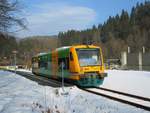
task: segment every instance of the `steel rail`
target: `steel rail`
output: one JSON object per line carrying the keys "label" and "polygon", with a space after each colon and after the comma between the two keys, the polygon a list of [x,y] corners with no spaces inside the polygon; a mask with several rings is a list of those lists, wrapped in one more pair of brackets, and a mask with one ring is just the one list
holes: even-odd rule
{"label": "steel rail", "polygon": [[[17,75],[18,74],[29,79],[31,79],[31,80],[40,82],[42,85],[46,85],[50,86],[54,85],[56,87],[61,87],[61,83],[62,85],[61,81],[56,80],[47,78],[45,77],[40,76],[27,72],[20,71],[16,71]],[[65,83],[65,86],[69,86],[72,84]],[[15,71],[11,70],[7,70],[14,73]]]}
{"label": "steel rail", "polygon": [[145,101],[149,101],[150,103],[150,98],[140,96],[127,93],[114,90],[106,88],[100,87],[96,87],[94,88],[100,89],[105,91],[109,91],[110,92],[119,94],[124,95],[130,97],[137,98],[135,99],[140,99]]}
{"label": "steel rail", "polygon": [[[140,108],[145,110],[150,111],[150,106],[146,106],[135,102],[129,101],[125,99],[119,98],[118,97],[107,94],[94,91],[91,90],[87,88],[79,88],[81,89],[88,92],[101,96],[114,100],[120,102],[130,105]],[[99,88],[96,87],[96,89],[108,91],[107,92],[115,93],[116,95],[116,93],[120,95],[127,96],[129,94],[122,93],[123,92],[112,91],[108,89],[103,88],[105,89],[101,88],[103,89]],[[145,101],[146,101],[148,100],[143,97],[137,98],[140,96],[135,96],[134,94],[134,96],[130,94],[129,95],[130,99],[131,98],[138,99]],[[149,103],[149,100],[148,101]]]}

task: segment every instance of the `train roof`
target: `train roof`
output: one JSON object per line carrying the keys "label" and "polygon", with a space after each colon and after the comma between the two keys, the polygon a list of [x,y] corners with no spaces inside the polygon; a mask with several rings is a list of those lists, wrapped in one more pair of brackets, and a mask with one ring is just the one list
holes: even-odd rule
{"label": "train roof", "polygon": [[70,49],[71,46],[65,46],[63,47],[57,48],[56,51],[67,50],[65,49]]}
{"label": "train roof", "polygon": [[[57,47],[54,51],[62,52],[63,51],[70,51],[68,50],[72,47],[77,48],[88,48],[86,47],[93,48],[99,48],[99,46],[91,45],[73,45],[71,46],[66,46],[58,48]],[[33,57],[37,57],[46,55],[51,53],[52,51],[45,53],[40,53]]]}

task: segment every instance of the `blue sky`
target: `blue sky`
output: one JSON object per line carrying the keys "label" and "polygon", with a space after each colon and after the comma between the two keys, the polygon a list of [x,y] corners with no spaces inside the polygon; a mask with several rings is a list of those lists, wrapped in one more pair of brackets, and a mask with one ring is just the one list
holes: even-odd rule
{"label": "blue sky", "polygon": [[20,1],[24,8],[23,9],[23,14],[27,21],[27,25],[28,29],[17,33],[16,35],[20,37],[32,36],[37,35],[56,35],[60,32],[63,32],[71,29],[80,30],[90,28],[94,25],[98,25],[99,23],[103,24],[102,23],[107,20],[109,16],[114,16],[121,13],[122,9],[126,10],[126,11],[130,12],[132,7],[136,5],[137,2],[142,3],[146,0],[20,0]]}

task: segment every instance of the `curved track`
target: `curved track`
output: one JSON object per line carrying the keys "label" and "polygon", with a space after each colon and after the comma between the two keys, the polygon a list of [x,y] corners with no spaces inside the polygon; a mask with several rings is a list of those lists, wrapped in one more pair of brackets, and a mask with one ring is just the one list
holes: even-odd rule
{"label": "curved track", "polygon": [[126,93],[121,92],[108,89],[104,88],[97,87],[95,88],[81,88],[82,90],[98,95],[103,96],[107,98],[121,102],[127,104],[140,108],[144,109],[145,110],[150,111],[150,98],[147,98],[139,96]]}
{"label": "curved track", "polygon": [[[16,74],[18,74],[33,81],[35,81],[39,84],[41,85],[45,85],[55,87],[62,87],[62,82],[57,80],[51,79],[44,77],[33,74],[29,72],[20,71],[16,71]],[[69,86],[73,86],[71,84],[65,83],[64,86],[68,87]],[[15,71],[9,70],[8,71],[15,73]]]}
{"label": "curved track", "polygon": [[[150,111],[150,98],[147,98],[139,96],[126,93],[113,90],[105,88],[97,87],[93,88],[79,88],[81,89],[88,92],[98,95],[114,100],[127,104],[140,108],[144,109],[145,110]],[[49,79],[45,77],[38,76],[28,72],[17,71],[16,73],[27,78],[37,82],[42,85],[48,85],[54,87],[61,87],[61,85],[62,85],[60,81],[52,80],[54,79]],[[71,84],[65,83],[65,86],[71,86]],[[10,71],[13,72],[15,71]]]}

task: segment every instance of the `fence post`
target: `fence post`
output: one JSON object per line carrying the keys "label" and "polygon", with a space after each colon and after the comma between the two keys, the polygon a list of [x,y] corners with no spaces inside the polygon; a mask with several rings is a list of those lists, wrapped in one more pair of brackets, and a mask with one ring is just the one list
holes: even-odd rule
{"label": "fence post", "polygon": [[125,52],[121,52],[121,62],[122,66],[128,65],[127,64],[127,52],[123,51]]}
{"label": "fence post", "polygon": [[128,53],[130,53],[130,47],[128,45]]}
{"label": "fence post", "polygon": [[143,53],[139,52],[139,70],[142,70],[142,54]]}
{"label": "fence post", "polygon": [[145,53],[145,47],[144,46],[142,47],[143,53]]}

